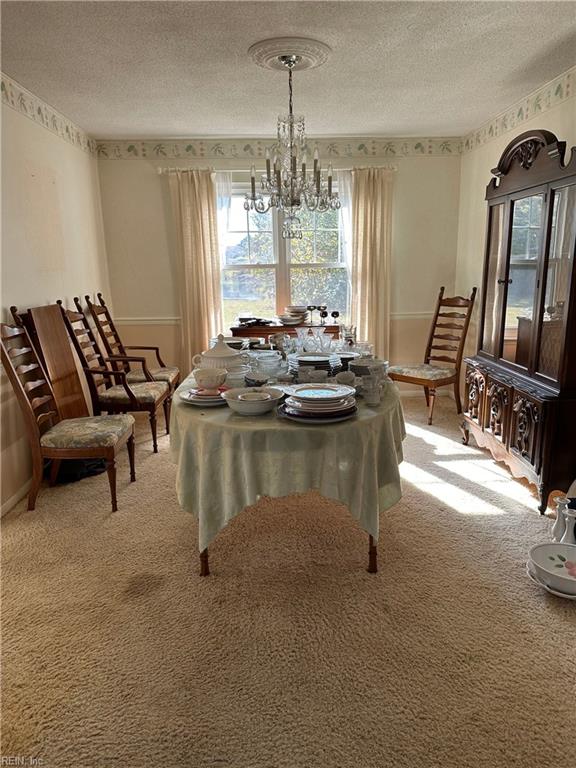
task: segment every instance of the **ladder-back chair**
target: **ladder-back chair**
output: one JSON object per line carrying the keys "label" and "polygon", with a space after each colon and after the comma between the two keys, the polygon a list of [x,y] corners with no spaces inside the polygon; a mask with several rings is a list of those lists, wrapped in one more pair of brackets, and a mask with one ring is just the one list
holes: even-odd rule
{"label": "ladder-back chair", "polygon": [[[93,303],[89,295],[84,296],[86,303],[94,323],[101,337],[105,350],[111,359],[118,355],[127,356],[127,350],[146,351],[153,351],[156,356],[158,367],[149,367],[148,371],[154,380],[166,382],[170,388],[170,399],[180,380],[180,370],[174,366],[166,366],[160,355],[159,347],[155,346],[136,345],[124,345],[110,312],[100,292],[97,293],[98,303]],[[121,368],[126,371],[128,382],[135,382],[144,381],[142,370],[132,370],[129,361],[124,361]],[[75,300],[77,308],[81,312],[81,304]]]}
{"label": "ladder-back chair", "polygon": [[116,486],[116,455],[126,443],[129,456],[131,481],[135,481],[134,460],[134,418],[129,415],[103,416],[88,416],[79,418],[63,419],[50,382],[25,327],[0,324],[0,347],[2,363],[16,395],[23,414],[32,455],[32,482],[28,497],[28,510],[33,510],[42,480],[45,460],[51,460],[59,465],[62,460],[73,459],[103,459],[106,465],[112,501],[112,511],[117,511]]}
{"label": "ladder-back chair", "polygon": [[[169,388],[165,382],[154,381],[146,369],[145,358],[119,355],[112,358],[104,357],[99,348],[94,334],[83,312],[65,309],[61,300],[57,300],[66,327],[87,378],[94,413],[98,414],[104,411],[109,413],[148,412],[154,452],[158,452],[157,441],[157,410],[162,404],[167,420],[169,417],[167,403]],[[141,364],[144,372],[144,381],[137,383],[128,383],[126,371],[117,369],[116,365],[127,361]]]}
{"label": "ladder-back chair", "polygon": [[[389,367],[388,373],[391,378],[396,381],[423,386],[428,410],[428,425],[432,424],[433,413],[437,388],[444,386],[453,385],[457,410],[458,414],[462,413],[460,394],[460,371],[465,342],[477,290],[475,286],[469,298],[461,297],[444,297],[444,285],[440,290],[424,358],[424,364],[408,365],[393,365]],[[449,365],[438,365],[442,363]]]}

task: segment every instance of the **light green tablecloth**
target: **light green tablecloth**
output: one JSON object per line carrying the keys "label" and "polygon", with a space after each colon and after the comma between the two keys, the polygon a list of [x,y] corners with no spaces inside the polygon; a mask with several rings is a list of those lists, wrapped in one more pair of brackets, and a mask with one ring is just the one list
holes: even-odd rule
{"label": "light green tablecloth", "polygon": [[[316,488],[324,496],[343,502],[365,530],[377,540],[379,531],[379,512],[390,508],[402,497],[398,465],[402,460],[402,441],[405,436],[403,415],[396,386],[389,382],[382,404],[375,408],[368,407],[360,399],[358,415],[349,421],[324,425],[305,425],[277,417],[275,412],[256,417],[240,416],[227,407],[201,408],[187,404],[175,394],[173,402],[170,433],[173,456],[178,465],[176,489],[180,506],[199,518],[199,550],[203,550],[231,519],[262,496],[279,497]],[[189,378],[182,383],[177,392],[190,389],[195,383]]]}

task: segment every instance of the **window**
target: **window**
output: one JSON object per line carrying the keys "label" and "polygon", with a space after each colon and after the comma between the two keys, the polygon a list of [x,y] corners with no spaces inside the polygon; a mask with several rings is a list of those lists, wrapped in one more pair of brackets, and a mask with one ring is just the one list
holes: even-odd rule
{"label": "window", "polygon": [[281,213],[275,211],[262,214],[244,211],[244,191],[237,188],[232,196],[227,225],[222,224],[219,234],[222,264],[222,306],[225,329],[234,324],[238,316],[251,316],[269,318],[284,312],[286,306],[292,304],[326,304],[329,310],[337,310],[344,315],[348,302],[348,276],[346,268],[339,213],[335,211],[321,214],[305,211],[300,215],[303,231],[302,240],[283,240],[280,233],[282,228]]}

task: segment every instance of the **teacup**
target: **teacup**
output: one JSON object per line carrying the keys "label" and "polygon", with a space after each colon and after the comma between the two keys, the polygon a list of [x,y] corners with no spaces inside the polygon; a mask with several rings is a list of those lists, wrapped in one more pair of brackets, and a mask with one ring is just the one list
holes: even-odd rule
{"label": "teacup", "polygon": [[297,378],[299,383],[309,383],[312,381],[311,376],[312,373],[315,369],[311,366],[300,366],[298,370]]}
{"label": "teacup", "polygon": [[335,376],[336,382],[339,384],[349,386],[354,386],[356,378],[355,374],[350,371],[342,371]]}
{"label": "teacup", "polygon": [[226,369],[214,368],[196,368],[193,373],[196,381],[200,389],[213,393],[216,393],[219,387],[223,384],[226,379],[227,373]]}

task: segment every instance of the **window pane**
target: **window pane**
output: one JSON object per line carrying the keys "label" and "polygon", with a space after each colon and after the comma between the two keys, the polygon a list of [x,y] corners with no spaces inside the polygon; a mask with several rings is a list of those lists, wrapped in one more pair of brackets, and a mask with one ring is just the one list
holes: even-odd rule
{"label": "window pane", "polygon": [[316,262],[339,262],[339,244],[338,231],[333,231],[317,230],[316,235]]}
{"label": "window pane", "polygon": [[235,319],[240,315],[268,318],[275,316],[275,268],[253,269],[248,267],[241,269],[222,269],[222,276],[223,313],[225,330],[235,323]]}
{"label": "window pane", "polygon": [[318,228],[331,229],[339,229],[339,211],[328,211],[323,213],[317,213],[317,218],[316,225]]}
{"label": "window pane", "polygon": [[250,263],[255,264],[270,264],[274,263],[273,238],[271,233],[261,232],[250,232]]}
{"label": "window pane", "polygon": [[297,266],[293,266],[290,273],[291,281],[291,303],[296,305],[321,304],[326,304],[329,311],[338,310],[342,314],[346,313],[348,293],[348,280],[347,271],[344,267],[332,268]]}
{"label": "window pane", "polygon": [[309,210],[305,208],[297,214],[299,219],[300,219],[302,230],[313,230],[315,226],[315,216],[314,212],[307,211]]}
{"label": "window pane", "polygon": [[[532,319],[537,288],[536,278],[537,274],[537,258],[541,245],[543,229],[542,223],[543,195],[539,194],[516,201],[513,206],[512,239],[512,246],[506,297],[504,339],[502,358],[526,367],[529,363],[530,346],[532,337]],[[530,227],[526,226],[527,212],[530,220]]]}
{"label": "window pane", "polygon": [[538,367],[539,372],[553,379],[558,378],[560,368],[565,309],[569,296],[571,275],[573,267],[573,255],[576,238],[576,185],[557,189],[554,195],[550,248],[546,276],[545,293],[545,303],[541,317],[541,334]]}
{"label": "window pane", "polygon": [[498,333],[497,320],[502,298],[503,285],[497,281],[505,270],[505,248],[502,239],[502,233],[504,213],[504,205],[500,204],[491,208],[490,216],[488,273],[486,287],[485,311],[482,349],[489,354],[498,354]]}
{"label": "window pane", "polygon": [[293,263],[311,263],[315,261],[314,244],[314,232],[304,232],[302,239],[287,240],[286,242],[291,254],[290,258]]}
{"label": "window pane", "polygon": [[251,232],[258,231],[263,231],[272,232],[272,224],[271,211],[261,214],[255,211],[250,211],[248,214],[249,227]]}
{"label": "window pane", "polygon": [[225,251],[225,256],[224,261],[225,265],[229,265],[240,264],[249,262],[249,241],[247,233],[229,232],[224,235]]}
{"label": "window pane", "polygon": [[232,196],[228,220],[228,231],[247,231],[248,227],[248,223],[247,213],[243,208],[244,200],[242,196]]}

